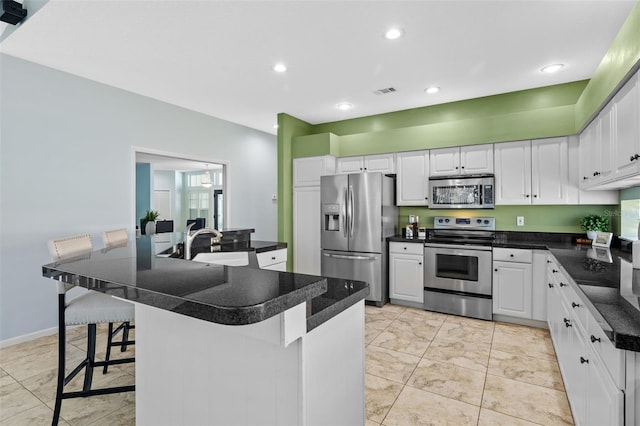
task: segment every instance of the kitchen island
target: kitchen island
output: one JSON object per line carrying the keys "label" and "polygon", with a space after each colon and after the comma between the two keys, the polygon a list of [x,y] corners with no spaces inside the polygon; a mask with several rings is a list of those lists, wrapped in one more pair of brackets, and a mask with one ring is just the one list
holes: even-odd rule
{"label": "kitchen island", "polygon": [[364,424],[364,300],[369,290],[365,283],[244,267],[233,267],[155,256],[153,237],[141,237],[124,247],[94,252],[87,256],[43,266],[43,275],[73,285],[103,292],[133,302],[136,307],[136,422],[142,425],[179,424],[264,425]]}

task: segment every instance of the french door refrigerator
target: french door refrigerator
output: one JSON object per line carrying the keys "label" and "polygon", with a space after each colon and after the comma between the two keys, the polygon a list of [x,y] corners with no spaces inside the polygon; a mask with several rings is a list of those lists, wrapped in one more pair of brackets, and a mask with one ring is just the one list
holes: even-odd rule
{"label": "french door refrigerator", "polygon": [[361,173],[326,176],[321,176],[321,275],[331,277],[363,281],[370,285],[370,293],[366,299],[381,307],[388,299],[387,252],[386,238],[395,234],[397,230],[398,212],[395,203],[395,179],[382,173]]}

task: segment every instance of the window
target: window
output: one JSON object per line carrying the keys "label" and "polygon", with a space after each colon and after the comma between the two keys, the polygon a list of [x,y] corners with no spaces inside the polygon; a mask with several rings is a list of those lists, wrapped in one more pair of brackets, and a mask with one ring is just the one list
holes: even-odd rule
{"label": "window", "polygon": [[638,240],[638,236],[640,220],[640,199],[633,199],[629,200],[621,200],[621,237],[632,241]]}

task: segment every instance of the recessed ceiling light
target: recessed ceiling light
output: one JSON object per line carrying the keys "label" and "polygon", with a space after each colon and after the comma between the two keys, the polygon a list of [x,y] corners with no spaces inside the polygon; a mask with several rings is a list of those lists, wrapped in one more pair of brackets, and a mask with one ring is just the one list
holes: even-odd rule
{"label": "recessed ceiling light", "polygon": [[285,72],[287,69],[286,65],[282,63],[278,63],[273,66],[273,70],[276,72],[281,73]]}
{"label": "recessed ceiling light", "polygon": [[405,31],[399,28],[391,28],[384,35],[386,39],[393,40],[397,39],[403,36]]}
{"label": "recessed ceiling light", "polygon": [[553,73],[559,70],[564,67],[564,64],[552,64],[554,65],[549,65],[542,68],[541,71],[541,72],[548,73]]}
{"label": "recessed ceiling light", "polygon": [[438,87],[433,86],[425,89],[425,92],[429,94],[433,94],[439,92],[440,88]]}
{"label": "recessed ceiling light", "polygon": [[342,102],[336,105],[336,106],[339,110],[344,111],[345,111],[349,110],[353,108],[353,104],[346,102]]}

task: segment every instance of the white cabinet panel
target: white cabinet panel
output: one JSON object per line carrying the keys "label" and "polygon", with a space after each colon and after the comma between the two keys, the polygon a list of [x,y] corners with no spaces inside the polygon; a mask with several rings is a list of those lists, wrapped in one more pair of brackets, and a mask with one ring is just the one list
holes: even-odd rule
{"label": "white cabinet panel", "polygon": [[529,319],[531,318],[532,304],[532,265],[528,263],[493,261],[494,270],[493,277],[493,313]]}
{"label": "white cabinet panel", "polygon": [[600,113],[599,120],[599,139],[598,137],[598,133],[596,133],[596,147],[597,157],[595,162],[597,166],[595,172],[596,181],[606,181],[612,173],[612,158],[613,144],[615,143],[614,128],[615,113],[614,106],[610,104]]}
{"label": "white cabinet panel", "polygon": [[532,151],[532,204],[567,204],[569,201],[569,183],[568,142],[566,137],[532,140],[531,153]]}
{"label": "white cabinet panel", "polygon": [[422,304],[424,300],[424,271],[423,260],[424,256],[423,252],[424,248],[422,244],[410,243],[391,242],[389,245],[389,297],[394,301],[404,301]]}
{"label": "white cabinet panel", "polygon": [[335,157],[331,156],[321,156],[317,157],[297,158],[293,160],[293,187],[306,186],[320,186],[320,177],[324,175],[330,175],[335,174]]}
{"label": "white cabinet panel", "polygon": [[615,137],[613,167],[615,172],[616,178],[621,178],[637,174],[640,169],[640,108],[638,82],[637,78],[633,78],[617,93],[613,100],[615,107],[615,129],[614,133]]}
{"label": "white cabinet panel", "polygon": [[461,174],[487,174],[494,173],[494,144],[484,144],[482,145],[476,145],[464,146],[460,148],[460,152]]}
{"label": "white cabinet panel", "polygon": [[495,167],[496,205],[514,205],[531,204],[531,141],[520,141],[495,144],[494,150],[495,162]]}
{"label": "white cabinet panel", "polygon": [[397,154],[396,205],[428,205],[428,199],[429,155],[429,150],[420,151],[404,152]]}
{"label": "white cabinet panel", "polygon": [[435,149],[431,150],[430,157],[430,176],[446,176],[462,174],[488,174],[494,172],[494,153],[493,144],[483,144],[449,148]]}
{"label": "white cabinet panel", "polygon": [[320,187],[309,187],[295,188],[293,194],[293,272],[315,275],[320,275],[321,269],[321,249],[320,245],[321,235],[321,206]]}
{"label": "white cabinet panel", "polygon": [[433,149],[430,153],[430,176],[448,176],[460,174],[460,147],[451,148]]}
{"label": "white cabinet panel", "polygon": [[395,156],[394,152],[389,154],[383,154],[363,156],[345,157],[341,157],[337,159],[337,173],[341,174],[369,172],[395,173]]}

